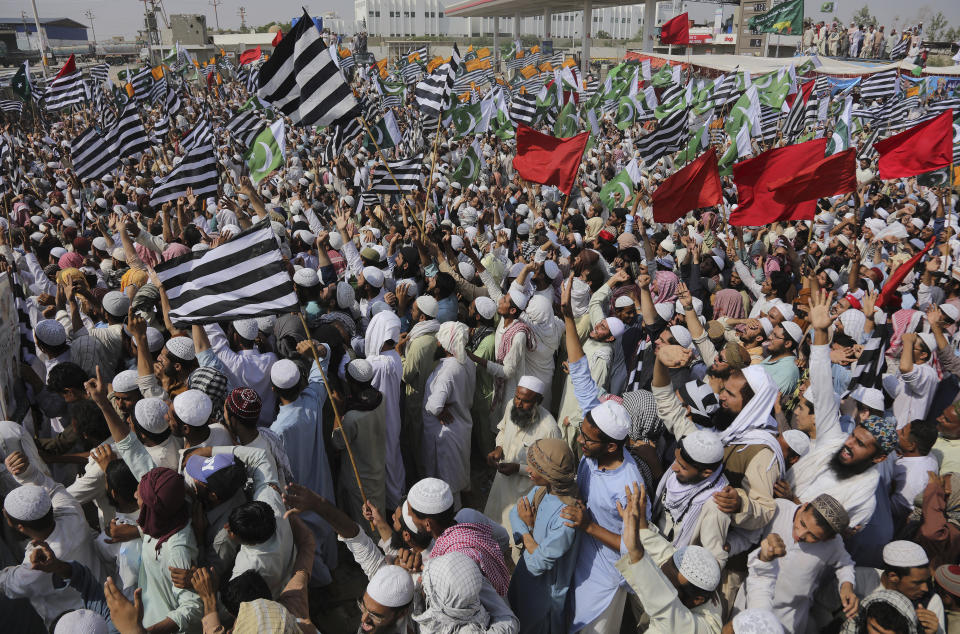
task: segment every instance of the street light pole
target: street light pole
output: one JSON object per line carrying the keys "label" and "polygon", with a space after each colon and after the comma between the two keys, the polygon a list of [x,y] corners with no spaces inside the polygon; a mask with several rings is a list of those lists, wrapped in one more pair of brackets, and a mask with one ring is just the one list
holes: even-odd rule
{"label": "street light pole", "polygon": [[41,27],[37,9],[36,0],[31,0],[40,49],[41,55],[41,67],[44,78],[47,78],[47,71],[46,40],[44,32]]}
{"label": "street light pole", "polygon": [[218,14],[217,7],[222,4],[222,0],[210,0],[209,4],[214,8],[215,13],[215,17],[216,27],[219,32],[220,29]]}
{"label": "street light pole", "polygon": [[94,44],[96,44],[97,39],[96,38],[95,30],[94,25],[94,14],[89,9],[84,12],[84,16],[88,18],[90,21]]}

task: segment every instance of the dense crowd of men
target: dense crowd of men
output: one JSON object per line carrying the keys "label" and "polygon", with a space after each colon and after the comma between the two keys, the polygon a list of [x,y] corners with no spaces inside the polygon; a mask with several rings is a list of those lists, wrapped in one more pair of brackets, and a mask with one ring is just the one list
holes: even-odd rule
{"label": "dense crowd of men", "polygon": [[846,28],[836,20],[830,23],[822,21],[815,23],[811,20],[806,20],[802,34],[801,49],[804,54],[816,54],[833,57],[892,60],[906,58],[914,59],[924,51],[923,23],[905,29],[899,34],[894,27],[886,34],[886,25],[862,24],[852,20]]}
{"label": "dense crowd of men", "polygon": [[[451,177],[475,139],[456,138],[450,126],[428,140],[422,187],[402,196],[365,196],[379,152],[356,138],[326,161],[330,130],[287,125],[285,164],[255,185],[221,125],[250,97],[240,81],[206,91],[190,85],[169,134],[113,173],[82,182],[72,170],[69,141],[88,123],[88,111],[24,114],[3,128],[11,153],[3,168],[0,270],[10,281],[22,338],[15,421],[0,421],[0,484],[4,521],[0,552],[0,614],[9,632],[328,632],[316,606],[351,558],[369,580],[355,600],[359,632],[521,632],[952,632],[960,624],[960,398],[960,246],[956,190],[907,178],[881,181],[870,157],[859,163],[857,191],[819,201],[815,218],[736,228],[726,222],[738,199],[732,181],[724,179],[724,203],[664,225],[653,221],[650,196],[674,167],[670,159],[644,166],[636,191],[607,207],[598,191],[631,161],[641,123],[619,129],[608,114],[571,193],[524,181],[513,171],[514,144],[491,133],[479,136],[480,178],[465,186]],[[268,226],[292,280],[300,312],[185,324],[171,317],[169,290],[155,268],[218,248],[230,258],[231,240]],[[185,196],[151,207],[151,191],[180,160],[180,144],[204,111],[214,125],[221,177],[217,196]],[[416,127],[413,98],[392,111],[403,133]],[[158,106],[142,108],[148,127],[162,119]],[[883,37],[850,44],[883,50]],[[353,85],[361,95],[373,90],[361,74]]]}

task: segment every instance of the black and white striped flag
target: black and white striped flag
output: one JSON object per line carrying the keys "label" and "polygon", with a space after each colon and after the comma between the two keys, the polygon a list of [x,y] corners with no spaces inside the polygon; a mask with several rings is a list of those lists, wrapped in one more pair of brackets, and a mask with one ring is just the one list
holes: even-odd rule
{"label": "black and white striped flag", "polygon": [[847,395],[857,387],[873,388],[883,390],[882,377],[886,369],[885,349],[887,341],[882,332],[878,330],[881,335],[872,337],[864,344],[863,349],[856,362],[851,368],[851,377],[848,387]]}
{"label": "black and white striped flag", "polygon": [[152,105],[156,105],[164,100],[167,92],[167,79],[164,75],[160,80],[153,84],[150,95],[150,102]]}
{"label": "black and white striped flag", "polygon": [[45,109],[50,110],[55,110],[82,103],[85,97],[85,93],[82,74],[79,70],[56,78],[50,83],[45,94]]}
{"label": "black and white striped flag", "polygon": [[129,82],[133,85],[135,101],[144,102],[150,99],[152,87],[154,83],[154,80],[151,68],[145,68],[133,75]]}
{"label": "black and white striped flag", "polygon": [[154,125],[152,129],[152,133],[154,141],[157,145],[162,145],[171,128],[171,124],[169,116],[163,115]]}
{"label": "black and white striped flag", "polygon": [[245,86],[249,92],[253,92],[257,90],[259,83],[260,66],[256,66],[250,70],[248,75],[245,81]]}
{"label": "black and white striped flag", "polygon": [[897,83],[897,69],[890,69],[884,71],[878,72],[863,79],[860,85],[860,94],[862,103],[867,103],[877,100],[886,100],[895,96]]}
{"label": "black and white striped flag", "polygon": [[878,154],[873,145],[878,139],[880,131],[879,128],[874,128],[870,134],[861,145],[857,154],[858,159],[862,159],[871,160],[877,156]]}
{"label": "black and white striped flag", "polygon": [[175,326],[183,326],[298,311],[299,307],[293,285],[275,237],[269,224],[259,223],[234,237],[226,244],[206,251],[189,253],[159,264],[156,269],[170,303],[170,317]]}
{"label": "black and white striped flag", "polygon": [[455,78],[461,59],[456,45],[454,45],[453,53],[450,61],[442,64],[435,68],[432,73],[417,84],[415,90],[415,97],[421,113],[430,116],[439,116],[440,112],[449,108]]}
{"label": "black and white striped flag", "polygon": [[115,108],[110,104],[104,104],[104,106],[99,109],[101,126],[105,130],[110,130],[117,124],[118,116]]}
{"label": "black and white striped flag", "polygon": [[15,114],[19,116],[22,114],[23,108],[23,102],[19,100],[5,100],[0,100],[0,111],[10,114]]}
{"label": "black and white striped flag", "polygon": [[328,162],[340,154],[346,145],[353,140],[364,131],[363,125],[358,120],[357,113],[351,113],[334,123],[329,130],[328,141],[323,153],[323,160]]}
{"label": "black and white striped flag", "polygon": [[0,170],[6,171],[8,163],[12,162],[12,151],[9,142],[5,136],[0,136]]}
{"label": "black and white striped flag", "polygon": [[216,195],[218,183],[218,165],[212,144],[208,144],[195,148],[184,155],[182,159],[171,171],[153,190],[150,200],[150,205],[155,208],[159,208],[162,203],[175,200],[180,197],[185,196],[188,188],[192,188],[194,195],[201,199],[209,195]]}
{"label": "black and white striped flag", "polygon": [[88,70],[91,78],[98,83],[106,81],[109,75],[110,63],[101,63],[89,68]]}
{"label": "black and white striped flag", "polygon": [[413,157],[394,161],[388,161],[389,171],[382,163],[373,168],[371,175],[371,186],[367,192],[377,194],[397,194],[415,191],[421,186],[422,182],[421,170],[423,162],[423,154],[421,153]]}
{"label": "black and white striped flag", "polygon": [[70,142],[71,157],[74,171],[81,181],[86,181],[99,178],[117,168],[119,161],[115,150],[111,149],[108,139],[103,138],[92,125],[82,132]]}
{"label": "black and white striped flag", "polygon": [[151,141],[145,129],[139,113],[136,100],[129,99],[124,106],[119,116],[118,121],[111,134],[111,141],[110,145],[115,151],[119,158],[129,157],[149,149]]}
{"label": "black and white striped flag", "polygon": [[910,44],[910,37],[903,37],[892,47],[890,54],[890,60],[897,60],[906,56],[908,52]]}
{"label": "black and white striped flag", "polygon": [[236,115],[227,123],[225,127],[230,136],[238,143],[245,148],[249,147],[253,139],[263,128],[266,123],[258,110],[251,108]]}
{"label": "black and white striped flag", "polygon": [[166,100],[165,105],[167,114],[171,116],[175,115],[182,107],[182,101],[178,92],[174,89],[169,89],[166,95]]}
{"label": "black and white striped flag", "polygon": [[293,124],[299,126],[326,126],[343,116],[357,105],[349,85],[340,72],[311,17],[305,11],[303,16],[278,45],[269,59],[260,69],[258,98],[292,120]]}
{"label": "black and white striped flag", "polygon": [[515,123],[523,123],[531,126],[536,115],[536,96],[528,93],[514,95],[512,100],[509,113],[509,117]]}
{"label": "black and white striped flag", "polygon": [[185,152],[189,152],[204,145],[213,145],[215,138],[206,110],[199,116],[193,128],[181,141],[181,146]]}
{"label": "black and white striped flag", "polygon": [[662,157],[673,152],[680,150],[686,142],[688,133],[687,126],[688,112],[686,108],[675,112],[660,120],[655,130],[651,133],[638,139],[635,144],[646,166],[651,166]]}

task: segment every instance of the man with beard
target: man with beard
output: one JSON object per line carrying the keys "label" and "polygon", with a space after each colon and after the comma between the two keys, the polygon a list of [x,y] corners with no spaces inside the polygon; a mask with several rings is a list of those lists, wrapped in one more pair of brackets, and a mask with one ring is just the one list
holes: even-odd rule
{"label": "man with beard", "polygon": [[781,395],[792,395],[799,380],[799,374],[794,353],[803,337],[803,331],[798,325],[790,321],[784,321],[778,325],[774,326],[765,345],[766,357],[760,364],[774,380]]}
{"label": "man with beard", "polygon": [[[943,602],[940,596],[933,592],[932,574],[928,555],[922,546],[912,541],[896,540],[885,545],[882,550],[883,569],[874,571],[867,568],[862,576],[871,576],[857,589],[865,601],[873,592],[881,590],[890,590],[898,592],[907,598],[914,606],[919,624],[925,634],[934,634],[945,631],[946,622]],[[875,572],[877,576],[870,574]]]}
{"label": "man with beard", "polygon": [[733,370],[740,370],[750,365],[750,356],[747,350],[741,345],[735,342],[728,342],[718,351],[714,343],[708,336],[695,310],[692,297],[685,283],[679,283],[677,287],[678,300],[683,308],[686,325],[703,361],[707,365],[706,380],[714,393],[720,393],[724,382]]}
{"label": "man with beard", "polygon": [[516,504],[518,499],[528,493],[534,485],[525,469],[527,449],[541,438],[561,438],[560,430],[554,418],[542,404],[545,387],[544,382],[530,375],[521,378],[514,396],[497,428],[496,448],[487,455],[487,464],[497,472],[483,513],[505,526],[509,526],[510,509]]}
{"label": "man with beard", "polygon": [[736,250],[731,245],[727,250],[727,256],[734,264],[734,270],[743,284],[754,299],[754,303],[749,314],[750,318],[757,318],[767,313],[778,304],[778,287],[784,283],[789,283],[789,278],[785,275],[776,271],[764,278],[763,284],[758,284],[749,268],[740,260]]}
{"label": "man with beard", "polygon": [[887,459],[888,454],[897,447],[897,436],[893,425],[877,415],[858,421],[850,435],[845,434],[840,425],[839,409],[834,392],[830,369],[829,328],[832,322],[829,312],[829,296],[825,290],[811,296],[809,317],[814,330],[814,338],[809,361],[811,384],[804,397],[813,404],[813,414],[815,418],[815,435],[812,439],[810,452],[798,461],[791,470],[785,482],[777,482],[777,496],[806,503],[822,493],[828,493],[842,504],[850,516],[850,526],[862,528],[872,516],[876,507],[876,490],[880,477],[877,465]]}
{"label": "man with beard", "polygon": [[154,362],[150,353],[146,322],[142,317],[132,315],[129,320],[128,328],[136,344],[138,355],[138,384],[144,397],[171,398],[187,389],[187,378],[198,366],[195,348],[193,340],[187,337],[177,336],[168,340]]}

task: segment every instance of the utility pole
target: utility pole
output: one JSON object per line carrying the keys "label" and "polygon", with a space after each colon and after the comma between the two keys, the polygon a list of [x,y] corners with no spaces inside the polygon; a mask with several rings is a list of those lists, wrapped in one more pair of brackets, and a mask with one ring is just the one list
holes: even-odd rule
{"label": "utility pole", "polygon": [[217,7],[222,4],[222,0],[210,0],[209,3],[214,8],[215,16],[216,27],[219,32],[220,28],[218,16]]}
{"label": "utility pole", "polygon": [[44,32],[41,27],[37,9],[36,0],[31,0],[40,49],[42,62],[41,67],[44,78],[47,78],[47,49]]}
{"label": "utility pole", "polygon": [[245,7],[242,6],[238,8],[238,13],[241,19],[241,31],[246,31],[245,15],[246,11]]}
{"label": "utility pole", "polygon": [[88,9],[82,14],[89,19],[91,26],[91,32],[92,30],[94,44],[96,44],[97,39],[96,38],[95,30],[94,25],[94,18],[95,16],[92,11]]}

